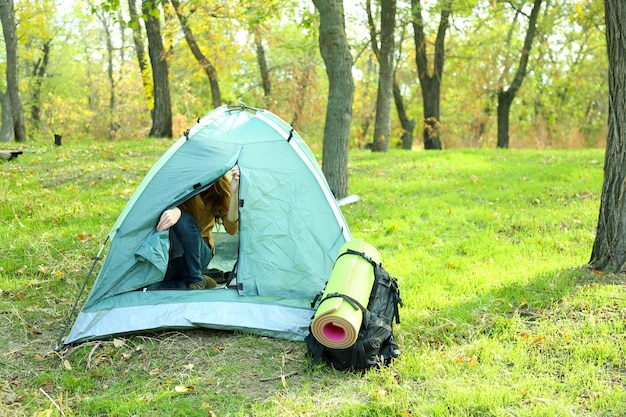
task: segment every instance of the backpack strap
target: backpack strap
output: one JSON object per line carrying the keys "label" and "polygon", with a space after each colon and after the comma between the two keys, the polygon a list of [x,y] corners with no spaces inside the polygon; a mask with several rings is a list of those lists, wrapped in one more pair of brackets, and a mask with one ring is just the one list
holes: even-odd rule
{"label": "backpack strap", "polygon": [[320,300],[323,294],[323,290],[320,290],[315,296],[312,302],[311,303],[311,308],[315,308],[316,305]]}
{"label": "backpack strap", "polygon": [[396,279],[391,276],[383,267],[381,263],[375,266],[375,279],[380,282],[384,280],[385,281],[384,285],[389,288],[392,293],[393,298],[394,312],[394,317],[396,324],[400,324],[399,307],[403,307],[403,303],[400,296],[400,292],[398,284]]}
{"label": "backpack strap", "polygon": [[400,324],[399,307],[403,306],[402,300],[399,294],[399,288],[396,279],[392,277],[384,268],[381,263],[376,263],[370,256],[365,253],[348,248],[346,251],[340,254],[337,259],[344,255],[357,255],[368,261],[374,268],[375,281],[380,281],[385,275],[389,284],[393,292],[394,304],[394,316],[396,324]]}
{"label": "backpack strap", "polygon": [[348,248],[345,252],[341,253],[337,258],[338,260],[341,256],[346,255],[356,255],[361,257],[366,260],[375,268],[377,264],[370,256],[363,252],[358,251]]}
{"label": "backpack strap", "polygon": [[346,300],[355,310],[361,310],[363,317],[361,328],[365,328],[369,322],[370,318],[370,313],[360,302],[353,298],[345,294],[337,293],[339,292],[335,292],[327,295],[320,301],[320,305],[324,300],[331,298],[342,298]]}
{"label": "backpack strap", "polygon": [[326,295],[320,302],[320,304],[327,299],[334,298],[342,298],[346,300],[355,310],[360,310],[365,314],[368,310],[364,307],[363,307],[361,303],[355,299],[345,294],[340,293],[336,292],[334,292]]}

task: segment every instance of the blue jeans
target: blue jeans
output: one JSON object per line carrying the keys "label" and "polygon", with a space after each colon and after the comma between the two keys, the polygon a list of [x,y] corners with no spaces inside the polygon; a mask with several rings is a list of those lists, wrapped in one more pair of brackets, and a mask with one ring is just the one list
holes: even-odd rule
{"label": "blue jeans", "polygon": [[201,231],[195,219],[188,213],[182,212],[179,220],[174,226],[170,228],[170,257],[167,270],[163,281],[160,286],[161,289],[170,289],[187,288],[190,284],[203,281],[203,277],[202,273],[208,265],[212,257],[212,251],[205,242],[201,234]]}

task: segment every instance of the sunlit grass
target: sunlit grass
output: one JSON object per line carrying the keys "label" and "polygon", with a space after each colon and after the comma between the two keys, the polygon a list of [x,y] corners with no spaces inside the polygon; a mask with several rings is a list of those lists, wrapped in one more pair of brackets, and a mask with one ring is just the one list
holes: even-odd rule
{"label": "sunlit grass", "polygon": [[350,192],[360,195],[361,201],[342,208],[353,234],[379,247],[386,270],[399,278],[404,304],[396,334],[404,354],[390,367],[360,375],[334,371],[322,365],[309,370],[304,344],[227,332],[195,331],[139,335],[76,346],[61,355],[51,352],[95,256],[118,215],[149,168],[172,141],[68,143],[59,148],[30,143],[18,159],[0,164],[0,309],[3,337],[0,347],[0,415],[65,415],[370,416],[616,416],[626,413],[625,282],[623,275],[606,275],[583,268],[591,255],[602,183],[603,150],[460,150],[437,152],[350,152]]}

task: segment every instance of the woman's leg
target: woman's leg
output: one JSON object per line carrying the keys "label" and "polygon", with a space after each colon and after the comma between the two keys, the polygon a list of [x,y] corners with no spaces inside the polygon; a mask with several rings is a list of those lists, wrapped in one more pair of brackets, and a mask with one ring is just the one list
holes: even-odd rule
{"label": "woman's leg", "polygon": [[167,271],[165,281],[175,279],[182,280],[187,287],[193,284],[202,284],[203,280],[202,273],[211,260],[212,252],[202,237],[199,227],[195,219],[186,212],[182,212],[180,219],[170,230],[170,238],[171,244],[170,260]]}

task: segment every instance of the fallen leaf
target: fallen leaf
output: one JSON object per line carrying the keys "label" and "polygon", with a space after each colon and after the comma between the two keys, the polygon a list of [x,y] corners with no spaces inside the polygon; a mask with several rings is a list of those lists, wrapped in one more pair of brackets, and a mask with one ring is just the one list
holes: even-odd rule
{"label": "fallen leaf", "polygon": [[121,339],[115,338],[113,341],[114,346],[115,348],[119,348],[125,345],[125,341]]}
{"label": "fallen leaf", "polygon": [[474,355],[470,358],[469,363],[469,365],[468,365],[470,369],[474,367],[478,364],[478,360],[476,355]]}
{"label": "fallen leaf", "polygon": [[45,381],[41,387],[40,387],[42,391],[49,394],[53,392],[54,390],[54,386],[52,382],[50,381]]}
{"label": "fallen leaf", "polygon": [[181,393],[191,392],[195,391],[195,388],[192,386],[184,386],[178,385],[175,387],[175,391]]}
{"label": "fallen leaf", "polygon": [[376,398],[381,398],[385,397],[387,393],[386,390],[382,389],[378,389],[373,392],[373,396]]}
{"label": "fallen leaf", "polygon": [[93,234],[87,233],[80,233],[76,235],[77,239],[78,239],[82,241],[91,239],[95,236]]}
{"label": "fallen leaf", "polygon": [[208,411],[210,417],[217,417],[217,415],[212,411],[211,406],[209,403],[205,402],[203,402],[201,406],[202,409],[207,410],[207,413]]}

